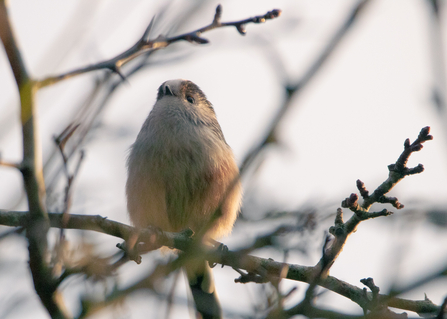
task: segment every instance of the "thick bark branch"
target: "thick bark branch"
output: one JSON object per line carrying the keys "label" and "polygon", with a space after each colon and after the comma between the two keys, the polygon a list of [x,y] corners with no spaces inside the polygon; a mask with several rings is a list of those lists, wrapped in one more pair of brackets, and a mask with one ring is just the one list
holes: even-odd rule
{"label": "thick bark branch", "polygon": [[[249,273],[258,274],[265,278],[280,277],[286,266],[286,279],[310,283],[314,280],[315,267],[311,267],[294,264],[289,264],[263,258],[247,255],[244,249],[237,251],[223,251],[208,247],[196,247],[202,256],[211,263],[217,263],[234,268],[243,269]],[[104,218],[98,215],[77,215],[71,214],[65,228],[72,229],[91,230],[117,237],[127,241],[138,232],[134,227]],[[154,248],[166,246],[182,250],[188,249],[192,242],[191,233],[187,231],[176,233],[171,233],[153,229],[140,230],[139,239],[143,242],[148,242]],[[318,282],[318,285],[350,299],[362,307],[368,307],[368,302],[362,289],[331,276],[328,276]],[[428,300],[408,300],[395,297],[391,298],[386,295],[379,295],[380,301],[386,301],[388,305],[396,308],[423,313],[437,312],[440,308]],[[0,211],[0,224],[17,227],[26,225],[28,212],[12,211]],[[49,213],[50,222],[52,227],[62,227],[63,214]],[[371,292],[366,295],[371,298]]]}

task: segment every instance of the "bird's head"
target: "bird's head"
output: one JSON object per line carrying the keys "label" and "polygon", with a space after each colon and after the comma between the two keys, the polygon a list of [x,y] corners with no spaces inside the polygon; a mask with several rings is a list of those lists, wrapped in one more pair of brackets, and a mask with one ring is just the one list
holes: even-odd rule
{"label": "bird's head", "polygon": [[188,80],[178,79],[165,81],[158,89],[157,103],[162,102],[169,104],[175,103],[176,104],[180,103],[185,109],[197,114],[200,117],[208,117],[210,116],[215,117],[215,113],[211,103],[207,99],[205,95],[199,87],[194,83]]}

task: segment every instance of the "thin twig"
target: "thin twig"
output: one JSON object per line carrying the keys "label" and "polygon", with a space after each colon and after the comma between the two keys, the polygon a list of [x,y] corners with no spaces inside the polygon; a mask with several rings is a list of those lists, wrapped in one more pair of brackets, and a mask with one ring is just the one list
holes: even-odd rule
{"label": "thin twig", "polygon": [[328,43],[325,47],[297,82],[293,83],[285,83],[286,96],[285,100],[270,123],[267,131],[263,138],[245,157],[240,168],[241,175],[243,175],[248,166],[252,165],[264,148],[269,145],[276,142],[276,130],[286,113],[291,107],[293,105],[292,100],[296,98],[313,78],[322,67],[350,29],[365,6],[370,0],[360,0],[354,7],[351,12],[340,27],[334,34]]}
{"label": "thin twig", "polygon": [[13,168],[15,168],[20,170],[21,168],[21,164],[19,163],[14,163],[1,160],[0,161],[0,166],[8,167]]}
{"label": "thin twig", "polygon": [[347,221],[343,222],[343,212],[341,208],[338,209],[334,225],[328,231],[335,237],[330,247],[325,253],[316,266],[317,272],[322,268],[327,272],[341,252],[348,238],[362,221],[383,216],[388,216],[393,213],[385,209],[378,212],[368,212],[373,203],[390,203],[397,208],[403,208],[403,205],[398,202],[397,198],[388,197],[384,196],[400,181],[406,176],[422,172],[424,167],[420,164],[415,168],[408,168],[406,165],[411,154],[422,149],[422,144],[427,141],[434,138],[429,134],[430,128],[425,126],[420,132],[417,139],[410,145],[409,139],[405,140],[403,151],[395,163],[388,166],[389,171],[389,175],[386,181],[384,182],[370,195],[361,181],[357,180],[357,187],[364,200],[362,206],[358,202],[358,194],[352,194],[342,202],[342,206],[350,209],[355,214]]}
{"label": "thin twig", "polygon": [[121,72],[121,67],[138,56],[148,51],[161,49],[165,48],[173,43],[181,41],[186,41],[199,44],[205,44],[209,42],[207,39],[201,37],[201,34],[211,30],[224,27],[233,26],[237,29],[240,34],[245,34],[245,25],[249,23],[262,23],[269,19],[273,19],[280,16],[281,11],[276,9],[268,12],[264,15],[233,22],[221,22],[222,6],[218,4],[212,23],[206,26],[191,32],[172,37],[168,37],[160,35],[154,40],[147,39],[153,25],[154,19],[152,19],[142,36],[133,46],[115,57],[105,61],[78,69],[56,76],[51,76],[36,82],[37,88],[42,88],[46,86],[52,85],[60,81],[85,73],[102,69],[107,69],[120,75],[121,79],[125,79]]}

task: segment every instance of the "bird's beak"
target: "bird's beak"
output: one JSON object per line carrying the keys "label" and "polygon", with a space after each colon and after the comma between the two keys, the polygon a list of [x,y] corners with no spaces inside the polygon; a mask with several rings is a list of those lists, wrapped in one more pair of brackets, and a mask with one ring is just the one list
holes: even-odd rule
{"label": "bird's beak", "polygon": [[167,96],[167,95],[174,96],[174,95],[170,87],[168,86],[170,85],[165,85],[164,88],[164,95]]}

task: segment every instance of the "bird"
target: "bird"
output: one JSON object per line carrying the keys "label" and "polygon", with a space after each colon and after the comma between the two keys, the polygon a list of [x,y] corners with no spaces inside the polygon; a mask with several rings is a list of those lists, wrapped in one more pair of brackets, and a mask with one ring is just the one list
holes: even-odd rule
{"label": "bird", "polygon": [[[188,228],[195,233],[203,234],[204,239],[217,239],[230,233],[240,210],[242,195],[242,188],[239,179],[239,170],[232,150],[226,141],[212,105],[198,86],[189,80],[176,79],[164,82],[160,85],[155,103],[130,149],[127,161],[128,178],[126,184],[127,208],[131,222],[138,228],[154,226],[168,232],[178,232]],[[222,314],[221,308],[214,285],[211,269],[203,260],[200,265],[185,268],[197,312],[204,318],[221,318]]]}

